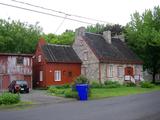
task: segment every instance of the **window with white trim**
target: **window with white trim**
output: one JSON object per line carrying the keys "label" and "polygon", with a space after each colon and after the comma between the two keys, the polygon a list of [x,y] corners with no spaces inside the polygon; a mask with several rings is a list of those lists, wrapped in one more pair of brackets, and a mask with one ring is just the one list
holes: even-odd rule
{"label": "window with white trim", "polygon": [[39,81],[43,81],[43,71],[40,71],[40,75],[39,73],[40,77],[39,75]]}
{"label": "window with white trim", "polygon": [[135,75],[139,75],[140,74],[140,70],[139,66],[135,66]]}
{"label": "window with white trim", "polygon": [[40,55],[38,55],[38,62],[41,62],[42,56]]}
{"label": "window with white trim", "polygon": [[123,77],[123,67],[119,66],[117,68],[117,76],[119,77]]}
{"label": "window with white trim", "polygon": [[78,40],[80,41],[80,46],[83,46],[83,40],[82,39]]}
{"label": "window with white trim", "polygon": [[113,77],[113,65],[110,65],[109,68],[109,77]]}
{"label": "window with white trim", "polygon": [[61,71],[60,70],[56,70],[55,72],[54,70],[54,81],[61,81]]}
{"label": "window with white trim", "polygon": [[86,50],[84,53],[84,60],[88,60],[88,52]]}

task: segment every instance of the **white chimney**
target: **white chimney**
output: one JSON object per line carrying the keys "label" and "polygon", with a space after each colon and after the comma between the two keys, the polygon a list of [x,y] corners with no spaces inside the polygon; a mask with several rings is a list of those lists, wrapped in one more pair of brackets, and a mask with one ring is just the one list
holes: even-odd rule
{"label": "white chimney", "polygon": [[125,42],[125,39],[124,34],[122,34],[118,36],[121,41],[124,42]]}
{"label": "white chimney", "polygon": [[76,29],[76,37],[80,36],[84,36],[85,32],[85,27],[80,27]]}
{"label": "white chimney", "polygon": [[125,39],[124,34],[118,35],[117,34],[111,38],[116,38],[122,40],[120,41],[125,42]]}
{"label": "white chimney", "polygon": [[106,41],[107,42],[110,44],[111,44],[111,31],[104,31],[103,33],[103,37]]}

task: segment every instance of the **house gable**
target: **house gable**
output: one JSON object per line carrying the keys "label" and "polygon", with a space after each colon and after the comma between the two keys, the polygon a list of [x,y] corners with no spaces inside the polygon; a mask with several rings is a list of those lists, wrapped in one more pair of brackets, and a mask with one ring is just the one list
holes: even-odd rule
{"label": "house gable", "polygon": [[[94,51],[88,44],[85,40],[83,36],[81,34],[77,34],[77,37],[76,35],[75,40],[72,46],[74,50],[82,61],[83,61],[83,64],[88,64],[86,63],[90,62],[94,63],[99,62],[98,58],[94,52]],[[85,53],[88,53],[87,57],[88,57],[86,61],[85,57]],[[81,29],[83,29],[82,27]],[[78,33],[78,30],[77,31]]]}
{"label": "house gable", "polygon": [[73,48],[81,60],[82,61],[83,61],[81,68],[81,74],[85,75],[90,79],[95,79],[93,80],[97,79],[98,81],[99,77],[99,61],[95,53],[94,52],[87,43],[83,37],[83,32],[83,28],[81,28],[82,30],[79,30],[82,32],[76,31],[76,37],[72,47],[73,47]]}
{"label": "house gable", "polygon": [[46,60],[42,50],[42,46],[46,44],[45,40],[41,38],[38,43],[36,47],[36,49],[35,53],[33,57],[33,61],[34,65],[39,65],[37,64],[43,65],[41,64],[46,64]]}
{"label": "house gable", "polygon": [[[42,41],[40,40],[37,46],[34,58],[33,69],[34,75],[33,73],[34,82],[34,86],[37,87],[46,87],[52,85],[58,85],[72,83],[75,79],[76,77],[80,75],[81,71],[81,61],[71,46],[65,45],[58,45],[45,43],[42,39]],[[38,56],[41,55],[41,62],[38,61]]]}

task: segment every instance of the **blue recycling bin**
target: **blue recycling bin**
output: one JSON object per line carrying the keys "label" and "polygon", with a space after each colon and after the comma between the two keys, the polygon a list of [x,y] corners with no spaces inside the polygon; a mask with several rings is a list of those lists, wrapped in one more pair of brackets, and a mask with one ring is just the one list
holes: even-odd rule
{"label": "blue recycling bin", "polygon": [[79,99],[80,101],[84,101],[88,100],[88,91],[89,87],[88,84],[78,84],[76,85],[76,89],[78,92]]}

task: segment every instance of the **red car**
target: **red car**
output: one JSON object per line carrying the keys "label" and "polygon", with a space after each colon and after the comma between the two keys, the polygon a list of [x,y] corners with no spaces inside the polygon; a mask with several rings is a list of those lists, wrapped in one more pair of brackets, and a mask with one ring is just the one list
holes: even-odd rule
{"label": "red car", "polygon": [[20,93],[18,92],[23,93],[21,92],[25,93],[23,92],[28,93],[29,93],[29,89],[27,81],[23,80],[13,80],[9,86],[9,88],[8,86],[9,92],[16,93]]}

